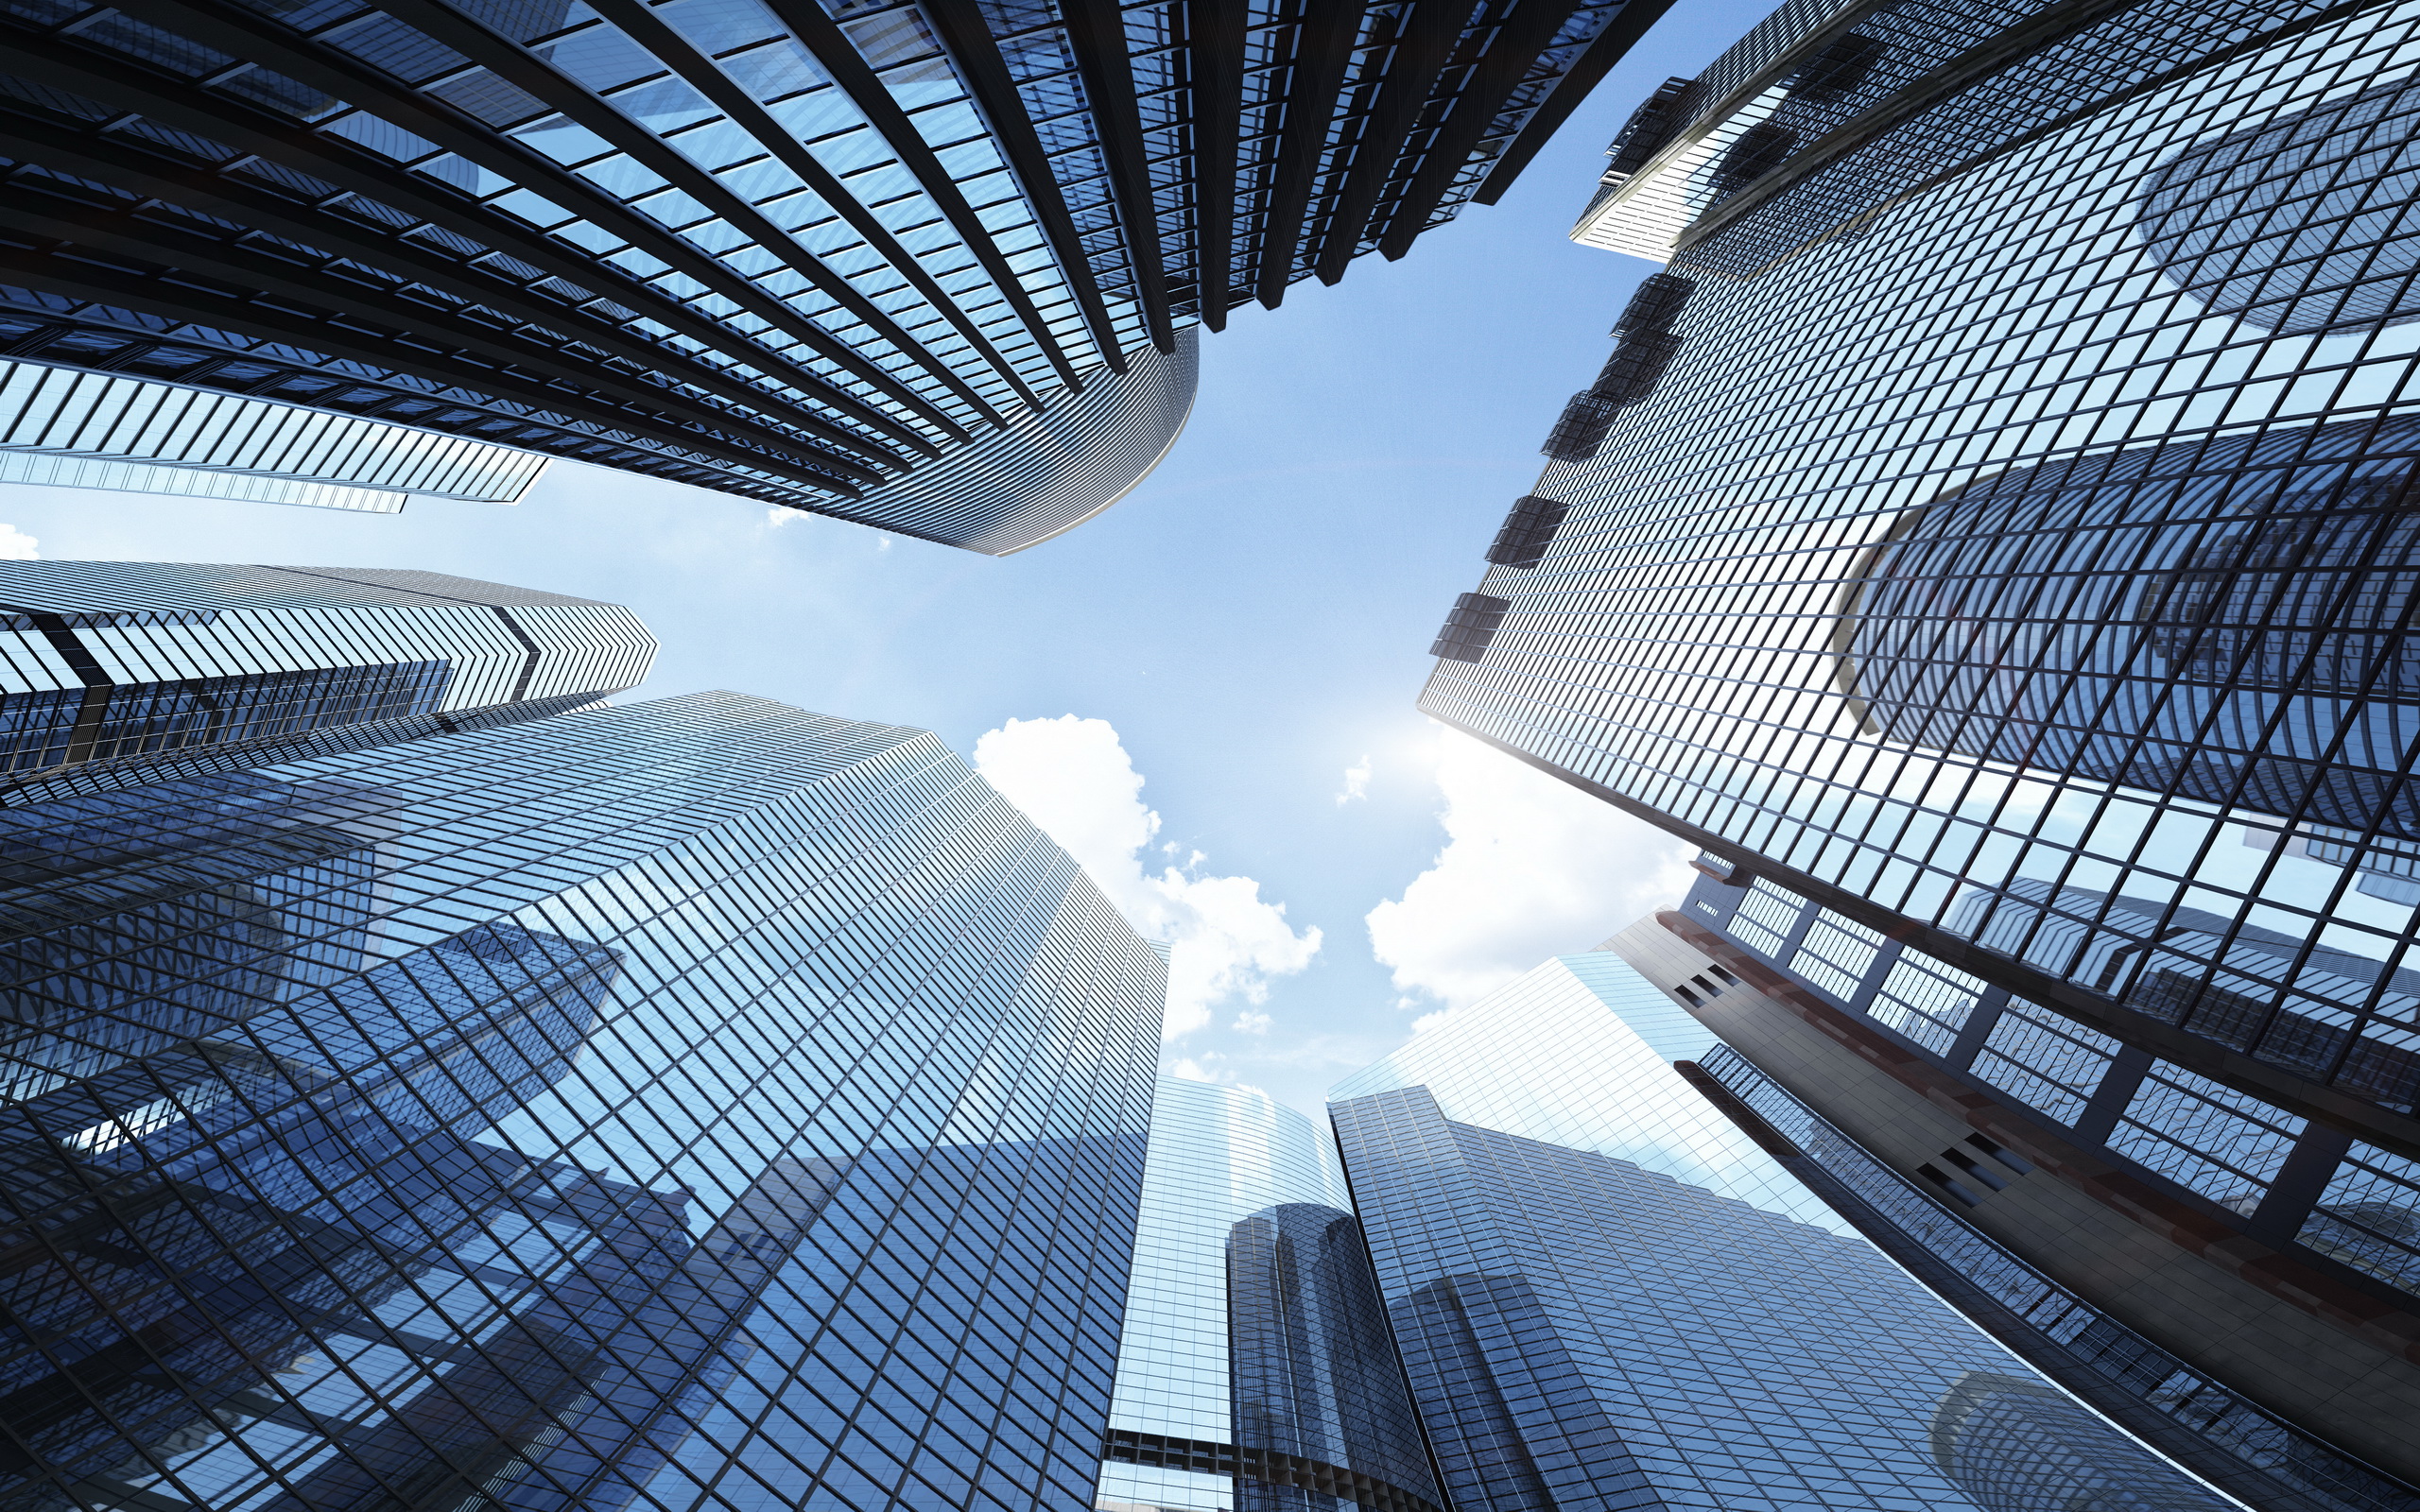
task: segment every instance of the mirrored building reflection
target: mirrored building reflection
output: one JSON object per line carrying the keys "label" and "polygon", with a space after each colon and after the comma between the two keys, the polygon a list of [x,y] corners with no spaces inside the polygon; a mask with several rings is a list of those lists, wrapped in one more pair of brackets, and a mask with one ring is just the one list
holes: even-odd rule
{"label": "mirrored building reflection", "polygon": [[[2217,1508],[2226,1503],[2028,1369],[1898,1266],[1901,1251],[1877,1253],[1834,1173],[1714,1099],[1703,1065],[1722,1040],[1685,1005],[1738,992],[1740,978],[1710,961],[1674,988],[1649,982],[1617,953],[1627,934],[1589,953],[1557,958],[1416,1034],[1408,1044],[1333,1088],[1330,1105],[1416,1394],[1457,1507],[1517,1508],[1996,1506],[1930,1448],[1938,1400],[1962,1379],[2009,1380],[2067,1403],[2071,1416],[2038,1415],[2044,1483],[2118,1497],[2093,1505]],[[2069,1466],[2093,1466],[2105,1479],[2077,1481]]]}
{"label": "mirrored building reflection", "polygon": [[[0,14],[8,231],[26,285],[0,295],[0,342],[27,362],[171,383],[662,477],[998,555],[1034,545],[1108,506],[1157,463],[1191,408],[1195,330],[1312,277],[1332,284],[1363,254],[1395,258],[1474,199],[1491,203],[1665,5],[1663,0],[1324,6],[921,4],[901,0],[736,6],[688,0],[290,8],[202,1],[102,15],[65,0],[26,0]],[[103,263],[68,249],[107,242]]]}

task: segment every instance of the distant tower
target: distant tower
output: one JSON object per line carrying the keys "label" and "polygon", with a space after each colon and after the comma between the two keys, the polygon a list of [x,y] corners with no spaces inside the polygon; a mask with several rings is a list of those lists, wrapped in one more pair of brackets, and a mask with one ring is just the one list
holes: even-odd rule
{"label": "distant tower", "polygon": [[1255,1091],[1164,1076],[1158,1080],[1128,1308],[1119,1352],[1116,1395],[1096,1504],[1106,1512],[1153,1508],[1219,1512],[1441,1512],[1443,1505],[1331,1139],[1306,1116]]}

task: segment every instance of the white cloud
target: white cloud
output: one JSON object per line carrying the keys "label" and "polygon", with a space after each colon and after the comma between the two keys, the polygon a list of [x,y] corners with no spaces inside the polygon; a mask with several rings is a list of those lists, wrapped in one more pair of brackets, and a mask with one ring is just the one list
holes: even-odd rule
{"label": "white cloud", "polygon": [[1441,731],[1436,747],[1436,772],[1447,841],[1430,865],[1395,898],[1381,902],[1366,918],[1374,957],[1392,970],[1394,987],[1454,1006],[1471,1002],[1554,954],[1585,950],[1653,908],[1671,904],[1686,888],[1691,848],[1602,802],[1458,732]]}
{"label": "white cloud", "polygon": [[1365,754],[1357,765],[1345,769],[1342,775],[1342,787],[1335,797],[1335,803],[1340,806],[1355,800],[1366,799],[1368,784],[1372,775],[1371,758]]}
{"label": "white cloud", "polygon": [[783,507],[770,507],[765,511],[768,527],[778,529],[792,524],[804,517],[802,511]]}
{"label": "white cloud", "polygon": [[1240,1013],[1231,1026],[1235,1031],[1255,1035],[1266,1035],[1273,1022],[1270,1014],[1248,1009]]}
{"label": "white cloud", "polygon": [[28,560],[39,559],[37,538],[25,533],[10,524],[0,524],[0,560]]}
{"label": "white cloud", "polygon": [[1011,720],[977,740],[974,765],[987,780],[1071,854],[1143,935],[1173,944],[1166,1033],[1172,1039],[1207,1024],[1216,1006],[1234,997],[1253,1005],[1266,1001],[1270,978],[1302,971],[1320,949],[1322,932],[1314,925],[1297,935],[1286,921],[1284,904],[1262,901],[1253,878],[1195,874],[1206,857],[1196,850],[1184,863],[1149,873],[1142,863],[1161,827],[1161,818],[1139,799],[1144,782],[1109,722],[1068,714],[1054,719]]}

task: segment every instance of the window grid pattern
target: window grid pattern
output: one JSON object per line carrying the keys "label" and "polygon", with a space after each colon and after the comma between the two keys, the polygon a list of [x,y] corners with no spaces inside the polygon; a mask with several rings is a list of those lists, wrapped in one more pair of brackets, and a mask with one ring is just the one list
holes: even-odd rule
{"label": "window grid pattern", "polygon": [[271,745],[319,735],[382,744],[508,718],[539,717],[632,686],[647,675],[655,644],[622,607],[434,574],[392,570],[35,560],[0,562],[0,802],[36,800],[36,788],[74,772],[81,781],[140,782],[164,760],[220,755],[257,766]]}
{"label": "window grid pattern", "polygon": [[1726,1045],[1707,1056],[1703,1068],[1905,1240],[1928,1252],[1960,1279],[1977,1287],[2068,1359],[2083,1362],[2116,1399],[2151,1406],[2203,1441],[2216,1456],[2274,1475],[2294,1492],[2347,1512],[2398,1512],[2412,1502],[2410,1491],[2309,1436],[2174,1356],[2019,1259],[1880,1162]]}
{"label": "window grid pattern", "polygon": [[[2255,1217],[2294,1227],[2304,1248],[2407,1290],[2420,1290],[2411,1256],[2420,1253],[2420,1164],[2357,1140],[2340,1159],[2332,1131],[2167,1062],[2152,1061],[2147,1074],[2112,1074],[2124,1044],[2039,1004],[2012,997],[1995,1012],[1990,1034],[1962,1072],[2006,1093],[2015,1103],[2074,1128],[2100,1093],[2090,1133],[2106,1141],[2100,1148],[2218,1204],[2247,1227]],[[1988,984],[1913,949],[1904,949],[1878,975],[1868,1013],[1913,1040],[1945,1065]],[[2316,1140],[2334,1171],[2324,1193],[2271,1190],[2300,1140]],[[1760,1084],[1763,1074],[1708,1035],[1704,1046],[1684,1047],[1708,1066],[1723,1065]],[[1722,885],[1708,877],[1693,886],[1688,902],[1693,908]],[[1837,1133],[1845,1161],[1873,1163]],[[1816,1116],[1789,1098],[1793,1118]],[[1831,1149],[1807,1146],[1815,1158],[1831,1160]],[[1774,1110],[1751,1097],[1751,1104],[1771,1118]],[[1906,1215],[1893,1208],[1893,1222],[1907,1228]],[[1860,1187],[1867,1200],[1890,1207]]]}
{"label": "window grid pattern", "polygon": [[1946,1056],[1987,988],[1981,980],[1924,956],[1904,954],[1893,961],[1867,1010],[1870,1016],[1938,1056]]}
{"label": "window grid pattern", "polygon": [[2135,1091],[2109,1142],[2112,1148],[2226,1207],[2247,1213],[2256,1206],[2306,1126],[2306,1120],[2165,1062],[2156,1062]]}
{"label": "window grid pattern", "polygon": [[[60,1007],[15,1040],[17,1095],[0,1119],[13,1265],[0,1280],[13,1314],[38,1321],[0,1357],[0,1416],[41,1457],[0,1466],[14,1495],[161,1511],[461,1502],[622,1509],[962,1503],[979,1481],[994,1505],[1062,1509],[1092,1501],[1140,1190],[1165,967],[1059,850],[928,733],[823,718],[764,701],[710,694],[50,802],[0,815],[31,897],[88,900],[10,946],[18,1002],[38,974]],[[217,887],[162,886],[200,868]]]}
{"label": "window grid pattern", "polygon": [[1763,954],[1778,960],[1789,935],[1795,931],[1806,906],[1804,900],[1761,879],[1755,879],[1738,904],[1733,926],[1744,942]]}
{"label": "window grid pattern", "polygon": [[2356,1141],[2337,1168],[2318,1205],[2302,1224],[2300,1243],[2375,1276],[2408,1292],[2420,1293],[2420,1163]]}
{"label": "window grid pattern", "polygon": [[1844,1004],[1856,997],[1884,941],[1884,936],[1824,909],[1809,926],[1800,949],[1793,954],[1789,968]]}
{"label": "window grid pattern", "polygon": [[[1684,347],[1655,395],[1623,413],[1595,461],[1549,465],[1534,490],[1572,506],[1538,567],[1490,571],[1481,586],[1512,605],[1483,662],[1437,667],[1422,707],[1770,867],[1897,914],[1909,934],[1988,936],[2010,988],[2076,1005],[2155,990],[2147,957],[2156,943],[2172,1021],[2188,1035],[2249,1021],[2249,1054],[2404,1114],[2420,1091],[2403,973],[2414,907],[2361,879],[2394,875],[2411,781],[2410,700],[2396,691],[2413,585],[2400,554],[2419,309],[2390,261],[2379,283],[2298,251],[2314,283],[2229,294],[2238,241],[2205,242],[2211,220],[2151,181],[2174,163],[2179,196],[2273,180],[2245,206],[2241,237],[2360,248],[2385,221],[2362,205],[2401,193],[2400,148],[2366,147],[2409,112],[2401,82],[2420,61],[2420,15],[2387,5],[2245,41],[2240,15],[2187,4],[2155,42],[2204,65],[2099,95],[2096,72],[2058,77],[2059,112],[2040,130],[1872,214],[1855,229],[1745,280],[1705,279],[1676,326]],[[2312,847],[2260,842],[2303,822],[2383,843],[2375,873]],[[2062,43],[2022,63],[2035,80],[2072,49]],[[2272,128],[2293,148],[2252,156]],[[2223,180],[2190,163],[2242,160]],[[2137,670],[2178,666],[2160,690]]]}
{"label": "window grid pattern", "polygon": [[2022,1103],[2064,1124],[2075,1125],[2109,1069],[2121,1042],[2032,1004],[2013,1000],[2002,1011],[1974,1060],[1973,1074],[2011,1093]]}

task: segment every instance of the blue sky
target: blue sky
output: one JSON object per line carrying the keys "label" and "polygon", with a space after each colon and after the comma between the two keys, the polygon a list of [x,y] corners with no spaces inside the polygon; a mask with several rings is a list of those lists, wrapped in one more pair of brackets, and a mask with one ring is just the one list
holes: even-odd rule
{"label": "blue sky", "polygon": [[647,696],[730,687],[842,715],[933,728],[1067,844],[1146,931],[1176,936],[1188,989],[1169,1063],[1315,1108],[1326,1084],[1399,1044],[1421,1015],[1472,997],[1553,954],[1586,949],[1679,888],[1670,841],[1505,759],[1443,736],[1414,711],[1431,640],[1455,593],[1474,587],[1502,512],[1536,477],[1537,445],[1564,398],[1594,377],[1621,301],[1653,265],[1574,246],[1564,237],[1627,112],[1668,76],[1694,74],[1763,14],[1761,7],[1701,2],[1669,14],[1596,92],[1498,206],[1470,208],[1395,264],[1362,259],[1335,288],[1298,284],[1279,311],[1244,310],[1202,344],[1201,395],[1184,435],[1154,476],[1105,515],[1028,554],[997,560],[803,515],[776,527],[761,504],[561,463],[515,507],[417,500],[399,517],[26,487],[0,488],[0,520],[37,539],[43,557],[421,567],[620,602],[638,610],[664,644]]}

